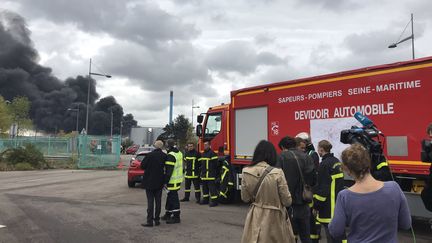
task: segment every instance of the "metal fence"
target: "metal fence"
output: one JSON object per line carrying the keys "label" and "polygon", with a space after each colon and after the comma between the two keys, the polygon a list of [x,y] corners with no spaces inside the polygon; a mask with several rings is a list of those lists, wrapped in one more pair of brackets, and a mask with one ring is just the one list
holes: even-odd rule
{"label": "metal fence", "polygon": [[27,144],[33,144],[43,153],[45,157],[56,158],[66,158],[74,156],[78,156],[78,168],[89,168],[116,167],[120,161],[120,149],[121,141],[120,136],[107,137],[103,136],[80,135],[77,137],[68,138],[54,137],[19,137],[8,139],[0,139],[0,153],[9,148],[16,148],[25,146]]}
{"label": "metal fence", "polygon": [[68,138],[46,137],[15,137],[17,138],[5,139],[0,139],[0,153],[10,148],[16,148],[25,146],[27,144],[32,144],[38,149],[46,156],[70,157],[75,147],[74,140],[73,138]]}
{"label": "metal fence", "polygon": [[78,168],[93,168],[110,167],[114,167],[118,165],[120,161],[120,149],[121,141],[120,136],[107,137],[99,136],[83,135],[78,136],[78,152],[79,156]]}

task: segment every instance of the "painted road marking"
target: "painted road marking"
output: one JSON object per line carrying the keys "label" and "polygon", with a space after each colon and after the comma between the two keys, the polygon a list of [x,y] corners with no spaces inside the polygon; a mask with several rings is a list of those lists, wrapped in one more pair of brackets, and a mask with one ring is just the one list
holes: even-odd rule
{"label": "painted road marking", "polygon": [[7,226],[3,225],[0,225],[0,228],[5,228]]}

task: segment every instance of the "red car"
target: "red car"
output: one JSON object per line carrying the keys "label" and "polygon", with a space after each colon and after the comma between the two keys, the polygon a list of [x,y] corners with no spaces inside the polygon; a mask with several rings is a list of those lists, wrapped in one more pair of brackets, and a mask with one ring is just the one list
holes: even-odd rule
{"label": "red car", "polygon": [[133,186],[134,188],[136,183],[141,183],[144,174],[144,170],[141,169],[141,163],[142,161],[145,157],[151,150],[145,150],[138,153],[131,159],[130,164],[128,170],[128,186],[132,188]]}
{"label": "red car", "polygon": [[141,146],[137,145],[133,145],[129,147],[126,149],[126,154],[135,154],[139,148]]}

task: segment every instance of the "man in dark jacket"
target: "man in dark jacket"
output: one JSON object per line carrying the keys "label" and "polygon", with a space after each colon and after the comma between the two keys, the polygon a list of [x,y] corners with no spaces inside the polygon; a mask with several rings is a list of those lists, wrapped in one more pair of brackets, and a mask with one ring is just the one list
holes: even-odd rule
{"label": "man in dark jacket", "polygon": [[164,166],[166,159],[166,154],[162,151],[163,141],[157,140],[154,144],[155,150],[147,154],[141,163],[141,167],[144,171],[142,186],[146,191],[148,205],[147,210],[147,223],[141,226],[148,227],[152,227],[154,222],[156,226],[160,225],[161,200],[164,183],[165,176],[164,175]]}
{"label": "man in dark jacket", "polygon": [[218,179],[220,169],[218,157],[216,153],[211,150],[210,144],[207,140],[204,144],[204,152],[199,160],[201,164],[201,171],[200,176],[202,187],[203,195],[203,199],[200,204],[209,204],[209,197],[210,199],[210,207],[214,207],[218,205],[218,194],[216,185],[215,181],[217,177]]}
{"label": "man in dark jacket", "polygon": [[288,136],[281,139],[279,146],[282,151],[278,158],[278,161],[276,166],[282,169],[285,175],[292,198],[292,217],[290,217],[294,233],[300,237],[302,243],[310,243],[310,226],[309,222],[310,218],[310,210],[307,202],[303,200],[302,194],[303,192],[303,184],[300,173],[299,166],[301,170],[304,178],[305,184],[311,185],[314,180],[314,164],[311,158],[296,148],[296,142],[294,138]]}
{"label": "man in dark jacket", "polygon": [[200,201],[201,190],[200,189],[200,181],[199,177],[200,173],[200,162],[198,161],[201,156],[199,152],[196,149],[195,151],[195,147],[194,143],[188,143],[187,148],[187,152],[186,150],[184,161],[185,159],[185,195],[183,199],[181,200],[182,202],[189,201],[189,199],[191,191],[191,184],[193,184],[194,185],[196,202],[199,203]]}
{"label": "man in dark jacket", "polygon": [[[305,132],[303,132],[296,135],[297,148],[311,157],[314,162],[314,166],[315,176],[316,178],[319,165],[319,156],[317,152],[315,150],[314,146],[311,142],[311,139],[309,134]],[[313,203],[309,204],[311,214],[310,221],[310,237],[312,242],[315,243],[319,242],[320,238],[321,228],[321,224],[312,213],[313,211]],[[311,186],[315,186],[317,182],[315,181],[314,180]]]}
{"label": "man in dark jacket", "polygon": [[326,234],[327,242],[331,243],[342,242],[342,239],[336,240],[329,234],[328,225],[333,217],[337,196],[339,192],[343,189],[344,179],[340,161],[331,152],[332,145],[328,140],[323,140],[318,143],[318,154],[322,157],[322,161],[319,166],[318,173],[317,184],[314,188],[314,209],[319,212],[317,214],[317,219],[324,227]]}

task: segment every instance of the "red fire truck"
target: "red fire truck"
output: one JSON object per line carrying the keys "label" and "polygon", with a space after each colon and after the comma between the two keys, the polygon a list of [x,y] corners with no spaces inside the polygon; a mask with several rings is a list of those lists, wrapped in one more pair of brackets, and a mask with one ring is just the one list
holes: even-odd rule
{"label": "red fire truck", "polygon": [[376,66],[319,76],[275,83],[236,90],[231,92],[231,103],[209,108],[204,120],[202,116],[198,118],[197,133],[200,138],[200,148],[204,141],[210,141],[212,147],[216,152],[222,147],[229,156],[237,174],[237,190],[239,183],[242,167],[250,163],[255,146],[260,140],[265,139],[273,143],[276,147],[281,138],[288,135],[293,136],[301,132],[308,132],[316,149],[319,140],[326,139],[333,143],[333,151],[337,157],[347,145],[340,142],[341,130],[350,129],[352,125],[362,126],[352,116],[358,111],[372,119],[385,136],[384,151],[396,180],[406,192],[413,216],[432,218],[432,213],[426,211],[419,196],[429,172],[431,164],[420,162],[421,140],[427,137],[426,128],[432,121],[432,112],[430,108],[432,93],[432,56],[416,60]]}

